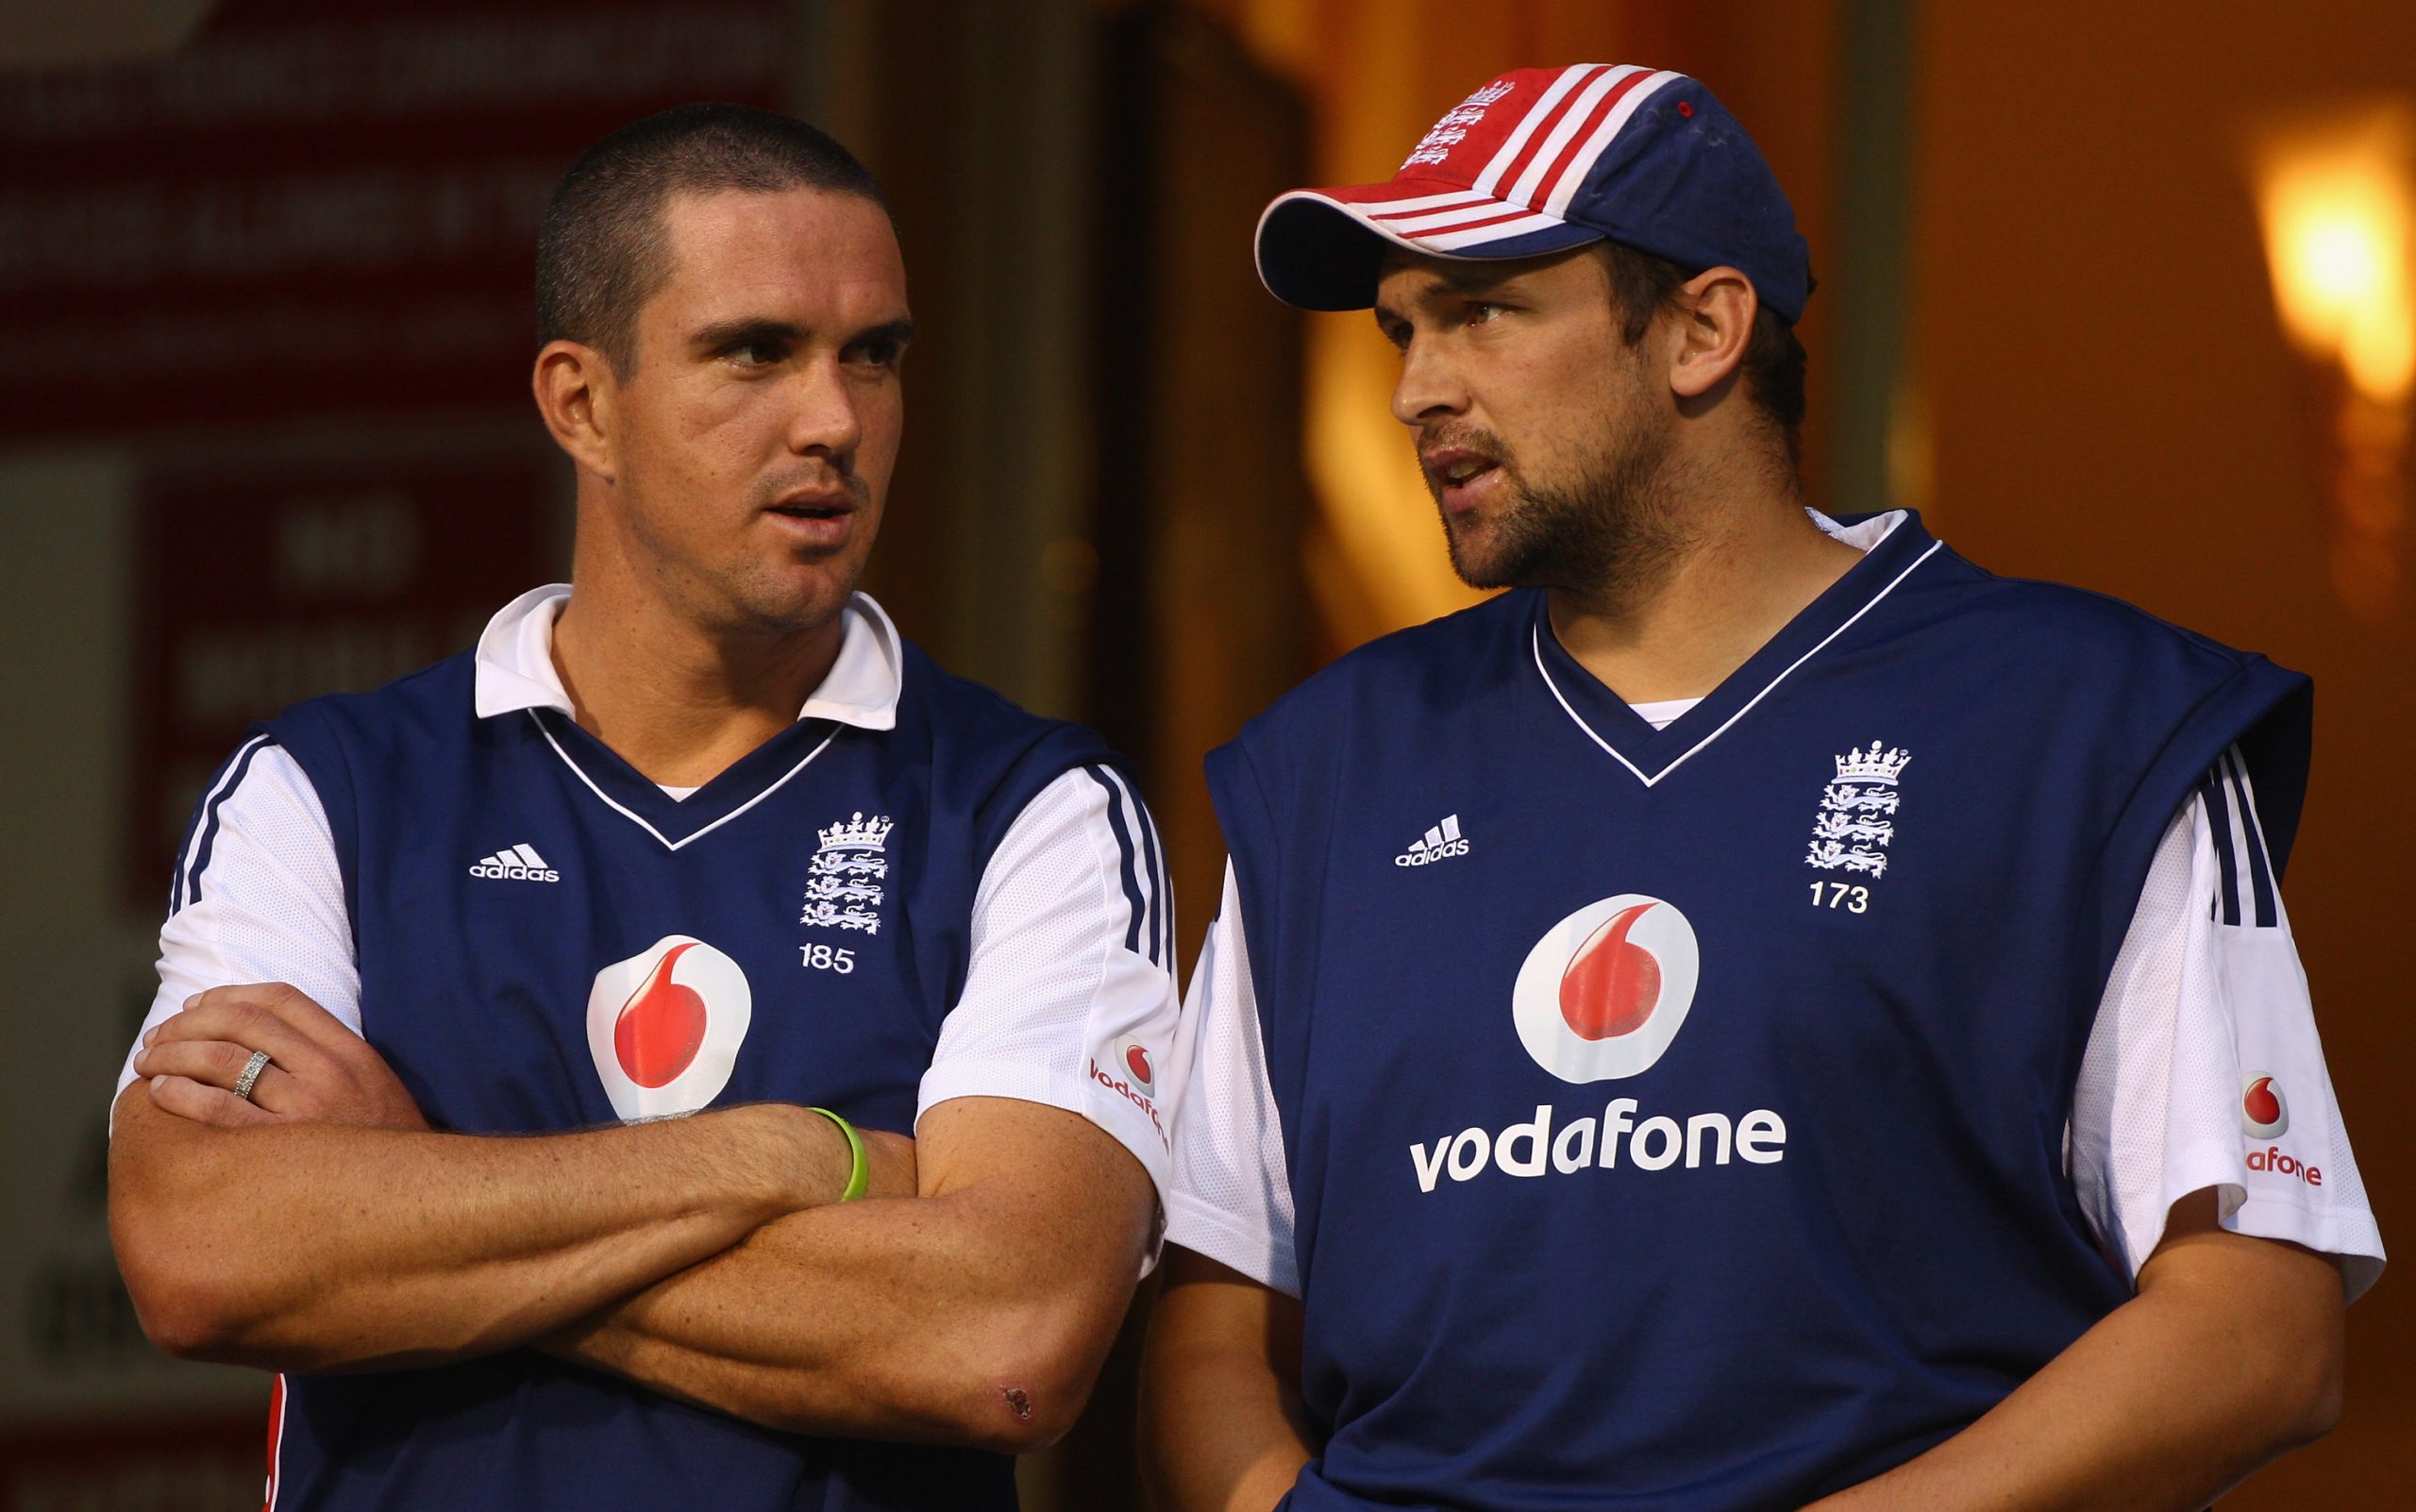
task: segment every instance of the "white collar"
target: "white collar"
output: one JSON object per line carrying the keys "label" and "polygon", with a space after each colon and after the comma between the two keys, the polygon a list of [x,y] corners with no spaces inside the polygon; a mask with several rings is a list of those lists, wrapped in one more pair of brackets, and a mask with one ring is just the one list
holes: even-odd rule
{"label": "white collar", "polygon": [[[542,707],[574,713],[550,655],[553,628],[572,591],[571,585],[556,583],[532,590],[512,600],[489,621],[475,652],[475,711],[482,718]],[[841,610],[842,642],[831,668],[800,709],[798,719],[826,719],[867,730],[893,730],[903,673],[902,641],[885,612],[868,595],[857,592]]]}
{"label": "white collar", "polygon": [[1842,526],[1835,519],[1819,511],[1806,507],[1805,512],[1815,525],[1826,534],[1867,554],[1873,549],[1908,517],[1908,512],[1901,509],[1875,514],[1851,527]]}

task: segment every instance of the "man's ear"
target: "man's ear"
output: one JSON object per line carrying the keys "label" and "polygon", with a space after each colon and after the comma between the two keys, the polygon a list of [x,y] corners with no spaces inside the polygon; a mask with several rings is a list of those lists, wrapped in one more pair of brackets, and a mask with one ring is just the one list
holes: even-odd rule
{"label": "man's ear", "polygon": [[1757,294],[1745,275],[1733,267],[1714,266],[1684,283],[1671,304],[1678,332],[1670,368],[1671,390],[1683,399],[1703,396],[1723,383],[1743,361],[1759,307]]}
{"label": "man's ear", "polygon": [[609,360],[596,348],[573,341],[556,340],[538,353],[532,376],[532,390],[539,412],[554,440],[580,469],[593,473],[608,482],[614,480],[613,406],[618,381]]}

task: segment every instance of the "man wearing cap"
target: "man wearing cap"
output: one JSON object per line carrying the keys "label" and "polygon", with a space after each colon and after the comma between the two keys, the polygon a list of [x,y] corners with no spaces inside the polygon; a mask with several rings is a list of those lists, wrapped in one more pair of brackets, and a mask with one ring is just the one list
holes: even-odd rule
{"label": "man wearing cap", "polygon": [[1388,183],[1283,195],[1260,222],[1259,269],[1274,294],[1311,310],[1372,309],[1403,360],[1392,407],[1418,451],[1460,576],[1502,596],[1341,658],[1211,756],[1209,774],[1230,854],[1223,902],[1185,1004],[1166,1270],[1145,1371],[1149,1470],[1173,1508],[1701,1508],[2197,1507],[2338,1413],[2343,1302],[2375,1278],[2383,1254],[2333,1099],[2277,885],[2299,814],[2309,744],[2307,680],[2090,594],[1993,578],[1933,540],[1912,511],[1831,517],[1804,509],[1796,469],[1804,358],[1791,331],[1813,283],[1787,202],[1746,133],[1699,81],[1645,68],[1581,65],[1503,75],[1441,119]]}

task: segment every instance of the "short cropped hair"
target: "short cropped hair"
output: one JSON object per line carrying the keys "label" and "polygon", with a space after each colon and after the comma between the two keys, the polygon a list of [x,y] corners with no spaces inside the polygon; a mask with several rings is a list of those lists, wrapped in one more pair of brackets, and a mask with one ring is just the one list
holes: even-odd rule
{"label": "short cropped hair", "polygon": [[775,193],[802,188],[856,196],[885,206],[874,177],[847,149],[811,125],[764,109],[735,104],[696,103],[680,106],[619,128],[592,146],[570,166],[549,203],[539,238],[536,275],[539,344],[567,338],[598,349],[624,379],[636,369],[637,312],[672,272],[661,210],[675,193]]}
{"label": "short cropped hair", "polygon": [[[1789,324],[1765,304],[1758,310],[1739,368],[1746,397],[1776,428],[1784,443],[1790,472],[1801,467],[1801,431],[1805,413],[1806,354]],[[1613,294],[1621,317],[1623,339],[1632,346],[1642,339],[1658,311],[1670,301],[1691,275],[1677,264],[1616,242],[1598,243],[1606,251]]]}

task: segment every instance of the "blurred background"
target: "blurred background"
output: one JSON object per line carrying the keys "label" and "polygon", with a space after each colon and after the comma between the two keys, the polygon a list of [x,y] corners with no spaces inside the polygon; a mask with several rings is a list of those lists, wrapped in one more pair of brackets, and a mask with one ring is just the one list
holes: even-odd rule
{"label": "blurred background", "polygon": [[[1821,280],[1802,329],[1811,355],[1809,501],[1836,512],[1908,505],[1985,566],[2083,583],[2316,676],[2319,756],[2287,896],[2353,1138],[2389,1242],[2416,1247],[2416,1104],[2400,1084],[2416,1056],[2399,935],[2416,904],[2409,403],[2416,372],[2416,9],[2404,1],[1498,0],[0,0],[0,769],[16,799],[0,811],[0,1027],[16,1049],[0,1116],[0,1510],[256,1505],[265,1378],[162,1360],[139,1336],[105,1235],[105,1120],[111,1081],[144,1006],[173,846],[200,782],[251,719],[328,688],[364,688],[467,645],[493,608],[566,563],[568,476],[528,403],[532,243],[545,194],[576,151],[622,122],[693,97],[787,108],[848,142],[883,180],[902,229],[917,319],[906,451],[869,587],[941,661],[1040,710],[1092,721],[1140,764],[1175,858],[1186,962],[1210,916],[1221,856],[1199,758],[1309,669],[1371,636],[1464,604],[1386,395],[1395,360],[1364,315],[1300,317],[1258,290],[1249,231],[1275,191],[1384,177],[1434,117],[1502,69],[1581,60],[1645,62],[1703,76],[1752,129],[1793,198]],[[2351,1315],[2348,1413],[2332,1437],[2264,1472],[2225,1508],[2381,1508],[2416,1504],[2416,1290],[2392,1274]],[[1132,1506],[1131,1368],[1146,1291],[1083,1428],[1024,1472],[1039,1510]]]}

